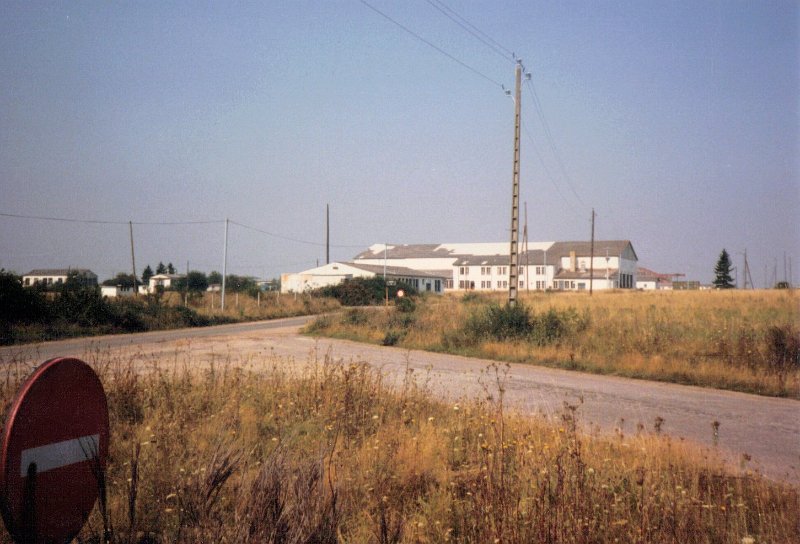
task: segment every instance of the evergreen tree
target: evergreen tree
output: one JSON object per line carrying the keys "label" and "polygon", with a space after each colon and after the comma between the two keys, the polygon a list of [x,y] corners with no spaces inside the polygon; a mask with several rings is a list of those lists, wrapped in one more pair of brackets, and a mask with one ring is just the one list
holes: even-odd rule
{"label": "evergreen tree", "polygon": [[732,278],[731,273],[733,267],[729,255],[725,249],[723,249],[720,255],[715,268],[715,278],[713,282],[716,289],[726,289],[735,288]]}
{"label": "evergreen tree", "polygon": [[143,284],[147,284],[149,283],[149,279],[154,275],[154,273],[152,269],[149,264],[148,264],[144,270],[143,269],[142,278],[142,282]]}
{"label": "evergreen tree", "polygon": [[159,262],[156,269],[156,274],[165,274],[167,271],[167,269],[163,262]]}
{"label": "evergreen tree", "polygon": [[167,266],[167,273],[171,275],[172,275],[176,274],[176,270],[172,263],[170,261]]}

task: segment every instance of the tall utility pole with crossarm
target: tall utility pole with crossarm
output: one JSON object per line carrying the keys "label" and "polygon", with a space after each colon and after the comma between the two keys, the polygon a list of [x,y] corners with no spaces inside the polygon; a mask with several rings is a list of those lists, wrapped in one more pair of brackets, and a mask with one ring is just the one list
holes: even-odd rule
{"label": "tall utility pole with crossarm", "polygon": [[509,306],[514,307],[517,299],[518,275],[518,254],[519,232],[519,187],[520,165],[520,136],[521,94],[521,85],[522,63],[519,59],[516,64],[515,75],[515,119],[514,142],[513,183],[511,217],[511,230],[509,276]]}

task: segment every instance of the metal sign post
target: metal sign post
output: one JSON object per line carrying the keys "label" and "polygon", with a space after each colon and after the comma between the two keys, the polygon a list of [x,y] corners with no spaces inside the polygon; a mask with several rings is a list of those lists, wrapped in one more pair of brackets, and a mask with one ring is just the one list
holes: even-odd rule
{"label": "metal sign post", "polygon": [[58,358],[49,360],[38,367],[24,383],[11,405],[5,424],[0,445],[0,507],[5,524],[15,543],[68,543],[77,535],[87,520],[97,499],[104,491],[104,476],[109,444],[109,422],[107,400],[101,383],[95,372],[84,362],[74,358]]}

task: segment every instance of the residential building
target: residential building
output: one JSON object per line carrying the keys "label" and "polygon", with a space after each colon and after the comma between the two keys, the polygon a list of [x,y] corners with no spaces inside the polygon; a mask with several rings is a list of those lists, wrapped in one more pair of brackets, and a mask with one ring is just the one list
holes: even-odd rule
{"label": "residential building", "polygon": [[149,293],[154,293],[160,289],[162,290],[166,290],[174,287],[176,282],[185,277],[185,275],[179,274],[165,274],[157,274],[150,277],[148,288]]}
{"label": "residential building", "polygon": [[37,285],[49,287],[64,284],[71,275],[81,284],[85,286],[98,286],[98,276],[89,269],[71,268],[65,269],[35,269],[22,276],[22,280],[23,286],[30,287]]}

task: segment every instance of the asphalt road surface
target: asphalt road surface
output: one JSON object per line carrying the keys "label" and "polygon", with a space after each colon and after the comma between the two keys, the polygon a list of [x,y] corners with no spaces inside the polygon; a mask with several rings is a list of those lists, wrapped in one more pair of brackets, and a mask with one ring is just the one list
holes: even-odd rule
{"label": "asphalt road surface", "polygon": [[[800,485],[800,401],[765,397],[726,391],[566,371],[519,364],[502,365],[506,406],[519,412],[554,418],[561,414],[565,402],[579,405],[578,414],[585,431],[608,434],[620,431],[627,435],[635,434],[639,425],[651,432],[657,418],[663,418],[662,433],[718,451],[737,469],[744,453],[751,457],[745,466],[775,479]],[[127,357],[139,360],[177,360],[179,353],[184,361],[200,363],[213,359],[246,362],[255,366],[270,361],[302,369],[310,360],[331,357],[337,360],[367,362],[381,369],[389,379],[400,381],[408,369],[412,369],[417,379],[427,381],[434,393],[450,401],[485,395],[495,381],[495,374],[489,368],[493,361],[363,344],[339,340],[310,338],[297,333],[308,317],[128,335],[97,337],[0,348],[0,363],[15,361],[35,365],[55,356],[102,357]],[[715,434],[714,421],[719,423]]]}

